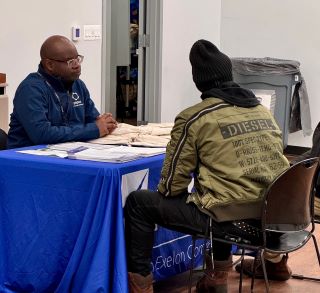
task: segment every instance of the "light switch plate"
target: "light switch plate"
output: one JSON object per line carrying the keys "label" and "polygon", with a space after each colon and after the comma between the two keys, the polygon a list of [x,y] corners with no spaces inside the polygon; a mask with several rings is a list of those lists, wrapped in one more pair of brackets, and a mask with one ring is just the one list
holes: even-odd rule
{"label": "light switch plate", "polygon": [[101,25],[84,25],[83,30],[83,39],[86,40],[96,40],[101,39]]}

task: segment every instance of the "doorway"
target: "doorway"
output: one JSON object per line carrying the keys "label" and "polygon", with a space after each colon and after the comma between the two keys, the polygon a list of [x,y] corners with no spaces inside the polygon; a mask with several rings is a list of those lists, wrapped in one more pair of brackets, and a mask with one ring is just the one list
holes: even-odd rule
{"label": "doorway", "polygon": [[126,123],[133,125],[137,125],[137,110],[138,88],[138,58],[139,58],[137,50],[138,50],[139,24],[139,0],[129,0],[129,53],[129,61],[130,63],[126,66],[117,65],[116,70],[116,117],[118,122]]}
{"label": "doorway", "polygon": [[103,27],[102,50],[102,98],[102,111],[110,112],[116,117],[117,121],[137,125],[145,124],[148,122],[160,122],[160,100],[161,68],[160,64],[161,60],[161,39],[162,29],[161,25],[162,9],[162,0],[103,0]]}

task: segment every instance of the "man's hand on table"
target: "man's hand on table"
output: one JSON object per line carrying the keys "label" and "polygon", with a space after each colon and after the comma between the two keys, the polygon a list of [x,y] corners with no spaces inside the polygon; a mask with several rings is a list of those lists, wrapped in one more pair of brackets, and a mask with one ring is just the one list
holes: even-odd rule
{"label": "man's hand on table", "polygon": [[112,133],[115,128],[117,128],[117,123],[115,119],[114,120],[111,113],[105,113],[97,117],[96,122],[96,124],[99,130],[100,136],[101,137],[102,137],[111,133]]}

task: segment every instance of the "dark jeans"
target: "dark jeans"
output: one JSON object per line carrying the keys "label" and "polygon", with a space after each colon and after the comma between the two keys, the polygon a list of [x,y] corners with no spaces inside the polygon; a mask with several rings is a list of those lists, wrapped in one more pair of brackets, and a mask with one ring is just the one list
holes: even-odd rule
{"label": "dark jeans", "polygon": [[[157,192],[145,190],[140,190],[131,193],[127,199],[125,207],[125,223],[126,243],[128,270],[131,272],[138,273],[145,276],[150,273],[155,224],[161,225],[163,227],[189,234],[201,234],[206,235],[208,227],[208,216],[200,211],[193,203],[186,204],[187,194],[173,197],[165,197]],[[212,249],[215,260],[223,261],[229,258],[231,251],[231,245],[219,242],[215,242]],[[219,235],[223,232],[219,226],[219,223],[213,222],[213,233]]]}

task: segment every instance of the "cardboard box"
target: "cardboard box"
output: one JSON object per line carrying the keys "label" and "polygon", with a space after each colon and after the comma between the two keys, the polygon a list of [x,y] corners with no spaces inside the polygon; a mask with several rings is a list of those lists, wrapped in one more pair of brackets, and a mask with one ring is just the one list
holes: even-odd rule
{"label": "cardboard box", "polygon": [[2,83],[6,83],[6,74],[2,73],[0,73],[0,85]]}

